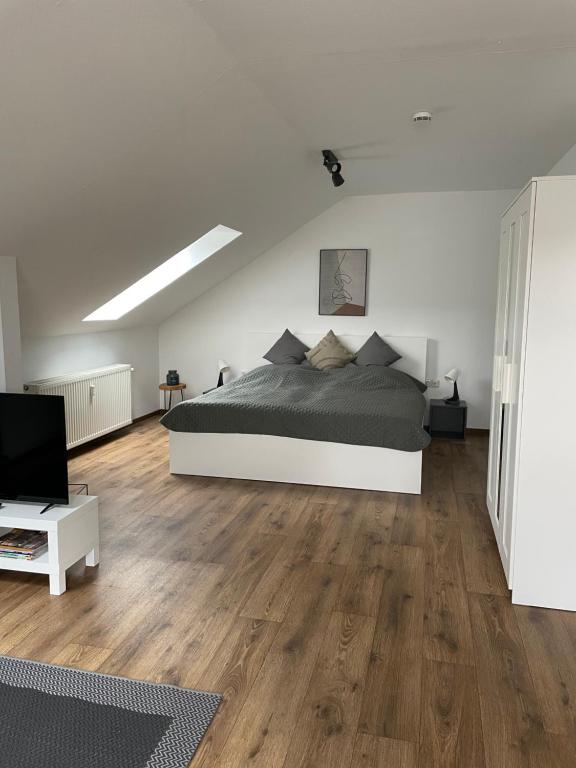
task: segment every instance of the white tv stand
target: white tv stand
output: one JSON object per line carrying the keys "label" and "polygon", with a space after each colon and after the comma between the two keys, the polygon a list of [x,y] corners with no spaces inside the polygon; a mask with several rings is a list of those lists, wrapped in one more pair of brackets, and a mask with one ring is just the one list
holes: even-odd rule
{"label": "white tv stand", "polygon": [[66,569],[85,556],[87,566],[96,566],[99,561],[99,541],[98,496],[73,495],[68,506],[56,506],[40,515],[41,505],[23,504],[4,502],[0,510],[0,533],[4,533],[13,528],[48,532],[48,550],[36,558],[31,560],[0,557],[0,570],[7,570],[45,574],[49,575],[50,594],[59,595],[66,591]]}

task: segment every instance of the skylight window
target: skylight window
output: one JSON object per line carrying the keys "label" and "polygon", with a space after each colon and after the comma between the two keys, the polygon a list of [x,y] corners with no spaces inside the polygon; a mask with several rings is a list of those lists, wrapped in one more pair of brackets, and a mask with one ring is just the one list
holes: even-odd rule
{"label": "skylight window", "polygon": [[98,321],[117,320],[172,283],[241,235],[241,232],[222,225],[218,225],[194,242],[150,272],[106,303],[84,318],[84,321]]}

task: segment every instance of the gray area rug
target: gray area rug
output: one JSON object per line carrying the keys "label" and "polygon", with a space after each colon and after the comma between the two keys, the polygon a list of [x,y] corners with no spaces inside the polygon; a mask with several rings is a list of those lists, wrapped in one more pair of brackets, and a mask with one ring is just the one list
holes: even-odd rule
{"label": "gray area rug", "polygon": [[0,655],[0,765],[23,768],[187,768],[221,701],[220,695],[120,678],[7,657]]}

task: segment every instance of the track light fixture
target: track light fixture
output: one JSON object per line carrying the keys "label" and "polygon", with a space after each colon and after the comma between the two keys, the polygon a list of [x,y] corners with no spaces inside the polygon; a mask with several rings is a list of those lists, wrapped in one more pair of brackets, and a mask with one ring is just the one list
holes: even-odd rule
{"label": "track light fixture", "polygon": [[332,182],[335,187],[341,186],[345,181],[340,172],[342,167],[338,159],[332,150],[324,149],[322,153],[324,159],[323,164],[326,169],[331,173]]}

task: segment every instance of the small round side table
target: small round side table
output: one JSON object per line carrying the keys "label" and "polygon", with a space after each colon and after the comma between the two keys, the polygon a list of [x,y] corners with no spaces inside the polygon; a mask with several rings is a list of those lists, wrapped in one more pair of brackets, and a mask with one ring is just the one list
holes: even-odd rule
{"label": "small round side table", "polygon": [[[175,391],[180,391],[181,395],[181,401],[185,400],[184,399],[184,391],[186,388],[186,384],[182,383],[173,385],[169,385],[165,383],[159,384],[159,388],[164,394],[164,410],[170,410],[172,401],[172,393]],[[166,408],[166,393],[169,392],[169,397],[168,408]]]}

